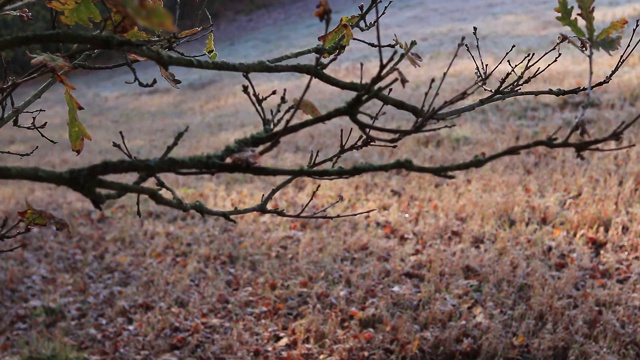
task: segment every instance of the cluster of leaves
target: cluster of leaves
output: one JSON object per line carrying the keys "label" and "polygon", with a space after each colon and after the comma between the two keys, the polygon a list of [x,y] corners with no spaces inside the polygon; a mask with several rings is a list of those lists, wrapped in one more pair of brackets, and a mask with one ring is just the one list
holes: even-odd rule
{"label": "cluster of leaves", "polygon": [[[580,43],[580,48],[584,50],[590,49],[595,50],[602,50],[610,54],[621,47],[622,32],[629,21],[625,18],[613,21],[599,32],[596,35],[594,11],[595,13],[595,0],[577,0],[578,7],[580,12],[576,15],[584,21],[584,28],[579,25],[578,18],[573,16],[574,7],[569,5],[568,0],[558,0],[558,5],[554,10],[559,14],[556,18],[561,24],[569,28],[578,39]],[[567,41],[571,38],[565,35],[561,35],[561,41]]]}
{"label": "cluster of leaves", "polygon": [[[159,31],[163,30],[172,32],[176,30],[173,17],[163,6],[163,0],[104,0],[110,11],[111,23],[111,30],[116,33],[128,38],[149,38],[148,34],[139,30],[139,26],[152,30]],[[96,6],[97,0],[53,0],[46,2],[47,6],[61,13],[60,18],[62,23],[70,26],[78,24],[87,27],[92,27],[92,23],[100,23],[102,19],[100,12]]]}
{"label": "cluster of leaves", "polygon": [[[157,44],[161,47],[171,47],[176,43],[202,31],[201,27],[190,29],[177,33],[173,15],[163,7],[163,0],[105,0],[52,0],[45,3],[46,7],[54,10],[61,25],[74,30],[78,25],[94,32],[99,26],[100,32],[150,44]],[[67,123],[69,143],[72,151],[79,155],[84,149],[84,140],[93,140],[77,113],[85,109],[71,92],[77,89],[68,79],[67,74],[75,70],[77,64],[87,57],[87,53],[77,57],[78,50],[64,54],[39,51],[34,54],[26,53],[31,59],[30,64],[37,69],[41,69],[41,74],[51,73],[52,79],[50,83],[56,82],[64,86],[64,100],[68,109],[68,119]],[[26,210],[18,211],[19,220],[12,226],[7,226],[8,218],[4,218],[0,233],[0,241],[11,239],[28,232],[35,226],[52,227],[59,231],[68,230],[69,226],[65,220],[54,216],[47,211],[36,209],[26,202]],[[30,10],[24,8],[0,12],[4,16],[19,17],[24,20],[34,20]],[[213,40],[213,34],[209,32],[205,48],[205,52],[213,62],[217,56]],[[173,86],[177,88],[180,81],[164,67],[160,66],[161,75]],[[3,100],[12,93],[12,78],[7,78],[5,69],[5,88],[3,92]],[[127,54],[127,65],[148,59],[132,54]],[[32,127],[38,131],[46,126],[46,124]],[[23,245],[1,251],[6,252],[15,250]],[[27,154],[15,154],[29,157],[37,148]],[[23,230],[16,231],[18,224],[23,224]],[[7,117],[4,104],[2,110],[3,117]],[[19,112],[13,121],[15,126]],[[1,152],[4,154],[15,155],[10,152]],[[68,59],[76,58],[75,62]]]}
{"label": "cluster of leaves", "polygon": [[69,224],[63,219],[56,217],[52,214],[46,211],[37,209],[32,206],[29,202],[26,202],[26,209],[22,211],[18,211],[18,215],[22,220],[25,225],[29,228],[36,226],[47,227],[52,226],[58,231],[62,231],[69,230]]}
{"label": "cluster of leaves", "polygon": [[[322,56],[326,58],[332,55],[341,55],[354,37],[351,25],[357,22],[360,16],[354,15],[352,16],[346,16],[341,18],[339,24],[333,29],[327,33],[318,37],[318,41],[320,41],[325,49],[331,49],[335,47],[338,48],[332,52],[327,52]],[[319,15],[321,20],[327,16]]]}
{"label": "cluster of leaves", "polygon": [[[49,212],[35,208],[27,201],[25,201],[27,209],[17,212],[19,220],[9,227],[8,222],[9,218],[5,217],[0,224],[0,243],[12,239],[29,232],[36,226],[41,227],[53,228],[58,231],[71,231],[67,221],[61,218],[55,216]],[[26,245],[25,243],[8,248],[0,249],[0,254],[3,253],[14,251]],[[22,223],[22,229],[18,229]]]}
{"label": "cluster of leaves", "polygon": [[[177,31],[173,15],[163,7],[163,0],[146,0],[142,1],[126,0],[110,0],[106,1],[90,0],[54,0],[46,2],[46,6],[59,13],[58,18],[62,24],[71,27],[77,25],[92,29],[98,24],[102,24],[102,32],[110,33],[132,40],[163,45],[170,47],[176,43],[202,31],[201,27],[186,30],[168,37],[162,34]],[[65,74],[75,69],[74,65],[63,55],[40,52],[32,55],[31,66],[42,66],[50,70],[55,80],[65,87],[64,99],[68,107],[68,130],[71,149],[79,155],[84,148],[84,140],[93,140],[78,116],[78,111],[85,109],[70,92],[77,89],[67,80]],[[161,75],[172,86],[177,88],[181,81],[165,67],[159,66]],[[213,34],[209,32],[205,48],[205,52],[213,62],[217,57],[213,41]],[[4,15],[22,16],[26,19],[30,19],[30,12],[26,9],[5,12]],[[128,53],[129,62],[145,61],[148,59]],[[98,7],[102,5],[107,7],[101,11]],[[102,15],[105,10],[107,15]]]}
{"label": "cluster of leaves", "polygon": [[[106,0],[105,3],[109,11],[109,19],[105,22],[107,30],[122,37],[133,40],[148,40],[152,39],[163,31],[175,32],[174,18],[163,6],[163,0],[146,0],[142,1],[130,0]],[[79,155],[84,147],[84,140],[92,140],[91,136],[78,117],[78,111],[84,109],[70,91],[77,89],[68,82],[63,74],[73,69],[73,65],[62,57],[46,53],[35,55],[31,63],[35,65],[43,64],[51,69],[56,80],[65,86],[64,96],[68,109],[68,130],[71,149]],[[104,21],[96,4],[101,2],[96,0],[52,0],[45,4],[60,13],[59,20],[67,26],[81,25],[92,29],[95,23]],[[178,88],[180,81],[170,72],[165,68],[161,66],[160,71],[163,77],[174,87]],[[213,35],[209,33],[209,40],[205,51],[214,61]],[[199,32],[200,27],[182,32],[176,38],[181,39]],[[131,56],[135,60],[146,60],[139,57]]]}

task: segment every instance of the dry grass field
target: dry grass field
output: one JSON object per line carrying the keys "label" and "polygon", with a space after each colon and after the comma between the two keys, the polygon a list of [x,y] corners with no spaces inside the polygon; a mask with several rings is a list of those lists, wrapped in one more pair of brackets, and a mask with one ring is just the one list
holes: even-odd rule
{"label": "dry grass field", "polygon": [[[0,257],[0,358],[14,359],[244,359],[248,358],[281,359],[638,359],[640,351],[640,150],[636,148],[614,153],[591,153],[581,161],[572,152],[531,151],[446,180],[401,172],[375,174],[354,179],[323,183],[316,199],[318,208],[343,197],[335,212],[376,209],[372,214],[340,220],[296,221],[256,215],[238,218],[238,224],[160,208],[143,200],[143,218],[138,220],[133,196],[109,205],[102,213],[92,208],[89,202],[66,189],[21,182],[0,182],[0,215],[12,217],[28,202],[70,221],[71,234],[40,229],[24,237],[28,247]],[[0,137],[0,150],[25,151],[39,144],[40,150],[30,158],[1,157],[1,163],[66,168],[123,156],[110,145],[122,130],[132,151],[139,157],[156,157],[187,124],[191,128],[175,155],[198,154],[222,148],[229,140],[256,130],[260,126],[240,88],[241,75],[204,74],[175,70],[184,87],[176,91],[165,84],[147,91],[122,84],[130,78],[125,72],[72,78],[87,109],[81,114],[93,138],[79,158],[66,147],[65,106],[60,88],[47,94],[38,105],[46,108],[47,134],[61,143],[51,146],[32,134],[4,128]],[[420,1],[402,0],[391,10],[384,36],[414,34],[425,61],[421,68],[402,67],[411,81],[405,90],[393,90],[418,103],[432,76],[440,76],[460,35],[470,36],[470,26],[477,25],[486,38],[486,58],[494,64],[513,41],[526,44],[515,53],[542,52],[552,44],[561,27],[553,21],[553,4],[523,6],[524,1],[497,1],[487,15],[455,13],[456,0],[445,3],[431,27],[410,16]],[[423,164],[444,164],[490,152],[551,133],[559,126],[569,127],[578,110],[561,98],[537,98],[505,101],[462,116],[453,129],[409,139],[396,150],[368,150],[344,158],[345,164],[409,157]],[[282,179],[229,175],[168,179],[186,200],[200,200],[210,207],[227,208],[251,204]],[[595,92],[601,106],[589,110],[591,134],[605,132],[618,122],[640,114],[640,56],[636,53],[610,86]],[[311,150],[336,148],[339,129],[351,127],[347,120],[299,134],[260,161],[265,164],[304,165]],[[296,38],[274,47],[259,38],[266,32],[261,29],[232,36],[215,35],[221,57],[240,60],[247,45],[251,48],[250,58],[313,44],[314,38]],[[545,89],[586,83],[587,60],[568,47],[560,62],[531,88]],[[371,72],[377,59],[355,44],[332,71],[345,78],[356,76],[361,60]],[[298,180],[276,197],[277,206],[294,211],[302,206],[318,183]],[[299,93],[307,80],[301,76],[255,76],[255,82],[262,92],[286,88],[290,94]],[[463,56],[452,70],[443,95],[450,94],[474,81],[472,62]],[[640,8],[631,1],[602,1],[595,14],[603,19],[638,16]],[[345,101],[345,95],[319,85],[308,96],[324,111]],[[599,53],[594,76],[602,79],[618,58]],[[284,40],[292,31],[279,21],[283,13],[264,11],[276,19],[272,37]],[[513,27],[507,34],[490,25],[496,18]],[[640,141],[640,129],[635,128],[624,141],[624,145]],[[337,1],[336,8],[345,12],[355,6],[353,1]],[[322,30],[307,9],[309,23]],[[141,73],[157,77],[152,67]],[[296,34],[314,33],[306,27]],[[300,19],[287,26],[302,26]]]}

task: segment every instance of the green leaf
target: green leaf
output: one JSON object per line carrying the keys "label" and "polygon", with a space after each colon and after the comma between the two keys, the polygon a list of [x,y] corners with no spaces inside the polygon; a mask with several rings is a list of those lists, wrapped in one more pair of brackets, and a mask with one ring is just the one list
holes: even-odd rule
{"label": "green leaf", "polygon": [[146,33],[142,31],[140,31],[136,26],[135,28],[129,31],[126,34],[122,35],[126,38],[133,40],[145,40],[150,38],[150,36]]}
{"label": "green leaf", "polygon": [[555,18],[563,25],[569,27],[574,34],[579,37],[583,38],[587,37],[585,33],[580,27],[577,22],[577,18],[573,18],[573,11],[574,7],[568,5],[568,0],[558,0],[558,6],[554,10],[561,15]]}
{"label": "green leaf", "polygon": [[622,36],[620,34],[615,36],[611,36],[595,41],[593,45],[593,50],[602,50],[606,52],[611,56],[611,52],[618,50],[620,48]]}
{"label": "green leaf", "polygon": [[[348,16],[342,17],[339,24],[325,35],[318,37],[318,41],[323,42],[325,50],[337,45],[340,45],[335,54],[338,55],[342,54],[353,38],[353,33],[351,27],[358,19],[359,15],[354,15],[352,16]],[[323,57],[327,57],[334,54],[324,54]]]}
{"label": "green leaf", "polygon": [[26,210],[20,211],[17,212],[19,217],[22,219],[27,226],[35,225],[40,226],[47,226],[47,220],[45,216],[41,210],[35,209],[26,199],[25,201]]}
{"label": "green leaf", "polygon": [[152,30],[164,30],[174,32],[176,29],[172,14],[164,8],[162,2],[152,1],[154,2],[142,2],[138,0],[123,0],[127,14],[134,20],[137,25],[145,27]]}
{"label": "green leaf", "polygon": [[211,61],[215,61],[217,58],[218,54],[215,50],[214,41],[214,37],[212,33],[209,33],[204,51],[207,54]]}
{"label": "green leaf", "polygon": [[577,0],[578,5],[580,10],[579,16],[585,21],[587,33],[587,37],[591,43],[595,39],[594,11],[595,10],[594,5],[595,0]]}
{"label": "green leaf", "polygon": [[60,20],[67,25],[71,25],[80,24],[87,27],[92,27],[91,21],[96,22],[101,22],[101,16],[97,8],[93,3],[93,0],[56,0],[54,1],[50,1],[46,3],[47,6],[55,10],[64,13],[60,16]]}
{"label": "green leaf", "polygon": [[84,147],[84,140],[86,139],[90,141],[92,140],[90,135],[84,126],[80,121],[78,117],[78,111],[83,109],[75,98],[70,92],[69,89],[65,89],[65,98],[68,108],[68,133],[72,151],[76,152],[77,156],[81,153]]}
{"label": "green leaf", "polygon": [[20,211],[17,212],[19,217],[20,217],[27,227],[38,226],[54,226],[58,232],[59,231],[69,230],[69,225],[64,219],[58,218],[46,211],[37,209],[32,206],[29,202],[25,200],[26,210]]}

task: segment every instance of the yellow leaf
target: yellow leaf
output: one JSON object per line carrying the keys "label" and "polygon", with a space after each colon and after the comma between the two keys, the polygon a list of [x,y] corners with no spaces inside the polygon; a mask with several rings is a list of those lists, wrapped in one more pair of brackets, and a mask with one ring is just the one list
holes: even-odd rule
{"label": "yellow leaf", "polygon": [[192,29],[183,31],[179,33],[178,37],[181,38],[187,37],[197,33],[202,30],[202,27],[198,27]]}
{"label": "yellow leaf", "polygon": [[173,32],[176,31],[173,17],[170,12],[163,8],[163,1],[155,0],[103,0],[112,11],[111,15],[118,26],[114,31],[119,34],[124,34],[134,29],[138,26],[157,31],[162,30]]}
{"label": "yellow leaf", "polygon": [[625,27],[628,22],[626,18],[621,19],[616,21],[613,21],[596,36],[596,40],[592,47],[596,50],[602,49],[610,55],[612,51],[618,50],[620,46],[622,38],[622,33]]}
{"label": "yellow leaf", "polygon": [[150,36],[144,32],[139,30],[137,26],[123,35],[126,38],[133,40],[144,40],[149,38]]}
{"label": "yellow leaf", "polygon": [[[322,42],[325,49],[338,45],[338,49],[335,52],[336,56],[342,54],[353,38],[353,33],[351,27],[358,19],[359,15],[354,15],[352,16],[348,16],[342,17],[339,24],[325,35],[318,37],[318,41]],[[322,56],[326,58],[334,54],[325,54]]]}
{"label": "yellow leaf", "polygon": [[76,152],[77,156],[81,153],[84,147],[84,140],[86,139],[90,141],[92,140],[90,135],[84,126],[80,121],[78,117],[78,110],[82,109],[77,100],[70,93],[69,89],[65,89],[65,98],[68,108],[68,133],[72,151]]}
{"label": "yellow leaf", "polygon": [[172,32],[176,31],[173,17],[170,12],[164,9],[162,1],[150,1],[128,0],[123,0],[124,4],[129,16],[131,16],[138,25],[154,30],[164,30]]}
{"label": "yellow leaf", "polygon": [[20,211],[17,212],[19,217],[21,218],[27,227],[36,226],[54,226],[57,231],[63,231],[69,229],[69,225],[64,219],[58,218],[46,211],[35,209],[29,202],[25,200],[26,206],[26,210]]}
{"label": "yellow leaf", "polygon": [[398,39],[396,34],[394,34],[394,38],[393,40],[394,42],[400,49],[405,50],[405,47],[402,42]]}
{"label": "yellow leaf", "polygon": [[628,21],[625,17],[621,19],[616,21],[613,21],[597,35],[596,39],[599,40],[605,38],[605,37],[615,35],[621,33],[626,25],[627,25]]}
{"label": "yellow leaf", "polygon": [[28,226],[33,225],[46,226],[47,221],[43,214],[40,210],[35,209],[29,202],[25,200],[26,206],[26,210],[22,211],[18,211],[18,216],[23,219],[24,223]]}
{"label": "yellow leaf", "polygon": [[106,29],[116,34],[123,35],[123,36],[129,32],[138,30],[138,27],[134,20],[129,16],[127,15],[127,11],[123,4],[122,4],[120,0],[104,0],[109,8],[112,21],[106,21]]}
{"label": "yellow leaf", "polygon": [[356,23],[360,16],[358,15],[353,15],[351,16],[345,16],[341,17],[340,23],[342,23],[352,25]]}
{"label": "yellow leaf", "polygon": [[211,61],[215,61],[216,60],[218,55],[216,51],[215,52],[214,39],[214,35],[211,33],[209,33],[204,51],[209,57]]}
{"label": "yellow leaf", "polygon": [[304,113],[310,116],[315,117],[322,115],[322,114],[319,110],[314,103],[309,100],[305,99],[299,100],[298,98],[294,98],[293,101],[294,105],[299,103],[298,108]]}
{"label": "yellow leaf", "polygon": [[513,338],[513,344],[516,345],[521,345],[525,343],[526,342],[526,338],[522,335],[520,334]]}
{"label": "yellow leaf", "polygon": [[101,19],[100,13],[91,0],[57,0],[55,1],[49,1],[45,4],[54,10],[64,13],[60,16],[60,20],[67,25],[71,25],[80,24],[87,27],[92,27],[91,21],[95,22],[99,22]]}

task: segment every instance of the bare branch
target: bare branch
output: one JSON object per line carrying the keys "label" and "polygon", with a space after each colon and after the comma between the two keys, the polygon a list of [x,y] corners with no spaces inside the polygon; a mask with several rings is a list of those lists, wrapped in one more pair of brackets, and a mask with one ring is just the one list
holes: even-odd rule
{"label": "bare branch", "polygon": [[8,151],[0,151],[0,154],[9,155],[19,156],[21,158],[31,156],[38,148],[38,146],[36,146],[29,152],[23,153],[19,153]]}

